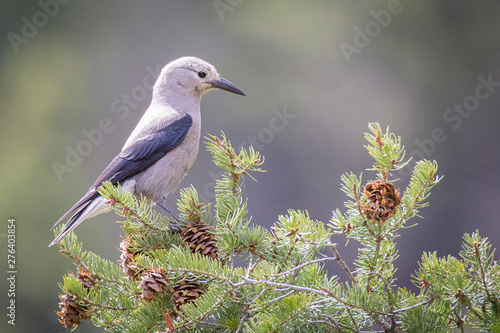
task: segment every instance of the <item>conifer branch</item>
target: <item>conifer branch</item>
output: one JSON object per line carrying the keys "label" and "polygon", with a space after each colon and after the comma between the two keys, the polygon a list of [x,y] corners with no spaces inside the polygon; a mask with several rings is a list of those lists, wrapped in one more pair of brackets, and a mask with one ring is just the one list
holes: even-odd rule
{"label": "conifer branch", "polygon": [[[136,221],[137,221],[149,229],[156,231],[170,231],[170,228],[163,228],[153,225],[151,222],[152,212],[141,213],[135,209],[135,205],[128,204],[131,202],[135,202],[132,198],[131,194],[123,192],[120,185],[116,186],[116,191],[114,187],[110,182],[105,182],[102,186],[98,188],[98,192],[107,199],[106,203],[116,211],[120,213],[125,217],[134,217]],[[119,205],[119,207],[115,207],[115,205]],[[127,198],[124,200],[123,198]]]}
{"label": "conifer branch", "polygon": [[348,308],[356,309],[360,309],[364,311],[371,316],[387,316],[387,313],[373,309],[370,309],[360,304],[356,304],[352,302],[348,302],[348,301],[342,298],[337,296],[331,291],[325,288],[322,288],[325,293],[327,296],[332,298],[336,301],[344,305]]}
{"label": "conifer branch", "polygon": [[396,314],[410,310],[421,306],[425,306],[433,302],[434,301],[434,297],[430,297],[430,298],[423,301],[407,307],[397,309],[391,312],[392,314]]}
{"label": "conifer branch", "polygon": [[195,320],[191,320],[180,325],[176,327],[175,326],[175,330],[179,330],[185,328],[189,328],[193,325],[202,320],[210,313],[220,306],[226,299],[230,294],[232,290],[228,290],[226,293],[219,297],[219,300],[218,300],[206,311],[200,314]]}
{"label": "conifer branch", "polygon": [[346,273],[351,281],[354,285],[357,284],[356,278],[354,276],[346,264],[345,261],[343,261],[335,245],[331,245],[330,247],[332,250],[335,256],[335,259],[343,269]]}
{"label": "conifer branch", "polygon": [[326,258],[322,258],[309,261],[296,266],[291,269],[288,270],[277,274],[273,276],[268,276],[274,278],[282,276],[290,275],[290,274],[298,271],[307,266],[317,263],[319,263],[331,261],[339,261],[339,257],[324,257]]}
{"label": "conifer branch", "polygon": [[[437,167],[435,163],[433,163],[431,168],[427,171],[427,176],[424,181],[419,187],[418,192],[414,195],[410,206],[405,208],[405,210],[398,221],[391,229],[386,232],[389,234],[401,227],[407,219],[417,215],[418,211],[417,208],[421,201],[427,197],[426,193],[436,184],[440,181],[439,177],[434,178],[435,172],[437,171]],[[419,161],[415,167],[414,176],[416,172],[423,164],[430,165],[427,161]]]}
{"label": "conifer branch", "polygon": [[[451,256],[439,259],[435,253],[424,253],[412,281],[421,289],[417,295],[397,286],[395,279],[398,231],[426,205],[431,190],[439,181],[436,161],[416,161],[408,187],[400,194],[394,185],[393,172],[409,165],[409,161],[404,161],[405,151],[400,137],[372,122],[365,137],[368,143],[365,147],[374,160],[369,170],[375,171],[374,181],[362,182],[362,176],[347,172],[341,176],[341,189],[349,198],[344,204],[346,212],[335,209],[327,229],[323,222],[310,219],[308,211],[292,210],[279,217],[270,229],[251,223],[244,194],[244,181],[247,176],[255,180],[252,173],[259,172],[264,159],[253,147],[243,148],[237,153],[225,134],[207,137],[205,142],[215,164],[223,171],[216,183],[214,203],[201,203],[193,185],[182,190],[177,205],[184,223],[180,224],[180,234],[172,233],[168,227],[168,219],[153,211],[145,199],[138,199],[107,182],[98,190],[118,214],[127,217],[121,224],[126,234],[120,246],[121,260],[116,264],[84,249],[72,232],[60,244],[60,252],[81,269],[77,272],[65,275],[61,284],[60,320],[65,326],[73,328],[91,317],[94,323],[113,333],[218,331],[247,332],[315,331],[320,332],[380,332],[390,333],[409,332],[442,332],[451,330],[455,324],[462,331],[465,324],[471,324],[486,332],[500,329],[499,283],[500,265],[494,260],[491,245],[477,233],[465,235],[460,260]],[[331,239],[333,235],[361,243],[356,260],[348,265]],[[344,281],[325,270],[326,263],[336,261],[345,273]],[[323,256],[325,246],[332,250],[333,256]],[[356,266],[355,272],[349,269],[352,263]]]}
{"label": "conifer branch", "polygon": [[87,271],[91,270],[89,268],[82,259],[82,258],[73,253],[66,247],[64,248],[59,250],[60,253],[66,256],[74,261],[85,270]]}
{"label": "conifer branch", "polygon": [[479,244],[477,241],[473,241],[472,245],[473,245],[474,249],[472,253],[475,255],[478,265],[480,271],[481,281],[483,285],[487,298],[488,302],[493,303],[494,301],[491,296],[489,291],[488,284],[487,284],[485,271],[481,258]]}
{"label": "conifer branch", "polygon": [[106,309],[116,311],[132,311],[136,309],[133,307],[124,308],[111,306],[101,303],[97,303],[92,301],[89,299],[83,299],[83,303],[84,303],[91,306],[92,308],[97,310],[102,309]]}
{"label": "conifer branch", "polygon": [[317,294],[321,296],[329,296],[328,292],[323,291],[312,288],[289,284],[270,281],[268,280],[261,280],[243,277],[244,276],[239,276],[242,281],[235,283],[231,283],[232,288],[238,288],[247,285],[258,285],[262,284],[266,286],[281,288],[304,292]]}
{"label": "conifer branch", "polygon": [[267,304],[272,304],[270,303],[276,302],[285,298],[291,295],[296,291],[294,290],[288,292],[287,293],[272,299],[267,301]]}

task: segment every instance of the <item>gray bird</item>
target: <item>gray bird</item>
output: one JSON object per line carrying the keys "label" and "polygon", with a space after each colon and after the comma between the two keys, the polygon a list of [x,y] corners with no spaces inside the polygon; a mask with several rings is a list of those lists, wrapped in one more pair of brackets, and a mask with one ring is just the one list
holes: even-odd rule
{"label": "gray bird", "polygon": [[[153,88],[152,102],[131,134],[120,152],[103,171],[85,195],[55,223],[52,229],[67,217],[73,213],[62,231],[49,246],[56,244],[86,219],[109,210],[104,198],[96,191],[103,182],[108,181],[115,185],[120,184],[123,190],[128,191],[137,196],[141,194],[164,209],[178,221],[179,217],[166,204],[166,198],[180,183],[195,161],[199,148],[201,122],[200,105],[202,96],[210,90],[219,89],[246,96],[244,92],[235,85],[220,76],[212,65],[196,57],[183,57],[171,62],[164,67]],[[173,223],[171,228],[175,229],[177,223]]]}

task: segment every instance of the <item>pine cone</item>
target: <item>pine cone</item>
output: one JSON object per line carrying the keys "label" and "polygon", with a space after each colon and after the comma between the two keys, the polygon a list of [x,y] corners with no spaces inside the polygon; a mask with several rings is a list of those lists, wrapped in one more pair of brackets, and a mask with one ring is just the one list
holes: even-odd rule
{"label": "pine cone", "polygon": [[165,274],[162,269],[154,269],[151,271],[147,271],[147,273],[141,277],[141,282],[138,286],[143,289],[142,296],[143,299],[150,302],[156,296],[165,294],[168,283]]}
{"label": "pine cone", "polygon": [[189,222],[186,227],[181,229],[181,238],[182,242],[188,245],[193,253],[198,252],[205,256],[209,257],[213,259],[217,259],[217,242],[214,235],[210,229],[212,228],[201,222]]}
{"label": "pine cone", "polygon": [[120,257],[121,258],[120,263],[123,268],[124,273],[132,279],[134,280],[138,280],[140,275],[143,271],[142,269],[139,269],[137,265],[133,264],[136,255],[143,251],[134,251],[131,245],[131,240],[128,238],[122,238],[122,242],[120,244],[120,248],[122,253]]}
{"label": "pine cone", "polygon": [[201,283],[195,280],[189,281],[183,280],[178,283],[172,286],[169,291],[173,293],[175,309],[179,310],[181,306],[193,302],[197,299],[203,294],[203,290],[201,289],[202,285]]}
{"label": "pine cone", "polygon": [[86,309],[77,303],[78,298],[76,295],[72,296],[65,294],[58,294],[61,301],[59,304],[61,310],[57,314],[62,318],[58,320],[62,324],[67,328],[72,328],[79,325],[82,320],[86,320],[91,318],[91,314],[88,312],[86,312]]}
{"label": "pine cone", "polygon": [[395,188],[393,184],[381,180],[377,180],[366,185],[364,189],[364,193],[367,199],[367,203],[363,207],[363,213],[367,218],[373,222],[380,221],[378,222],[383,222],[395,215],[400,204],[399,192]]}
{"label": "pine cone", "polygon": [[89,290],[98,283],[95,280],[95,279],[90,272],[82,269],[80,269],[77,273],[76,277],[77,277],[80,282],[82,283],[85,288]]}

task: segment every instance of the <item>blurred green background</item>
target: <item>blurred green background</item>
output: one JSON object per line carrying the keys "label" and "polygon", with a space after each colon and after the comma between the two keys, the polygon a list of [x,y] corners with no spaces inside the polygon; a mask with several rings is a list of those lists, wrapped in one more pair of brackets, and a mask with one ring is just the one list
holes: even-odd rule
{"label": "blurred green background", "polygon": [[[483,236],[488,236],[496,248],[500,246],[499,218],[496,209],[500,204],[500,69],[500,1],[318,1],[309,4],[303,1],[69,1],[65,0],[17,1],[2,0],[0,11],[0,105],[1,193],[0,265],[6,276],[7,218],[17,219],[17,245],[16,326],[6,325],[7,282],[4,277],[0,282],[2,313],[0,332],[67,332],[57,321],[58,283],[73,265],[53,248],[46,247],[54,237],[50,227],[88,188],[121,147],[150,102],[150,84],[160,67],[181,56],[193,55],[212,63],[221,74],[249,94],[245,98],[223,92],[211,92],[202,101],[203,133],[218,134],[223,129],[235,145],[254,142],[266,158],[267,173],[257,175],[258,183],[248,180],[245,189],[254,223],[268,226],[289,208],[309,210],[311,217],[328,223],[333,209],[343,207],[344,195],[339,189],[340,175],[346,171],[363,172],[372,162],[362,145],[368,122],[376,120],[402,137],[409,155],[437,160],[444,179],[432,192],[429,208],[422,209],[418,226],[404,231],[399,239],[398,278],[401,286],[411,287],[410,278],[423,251],[437,251],[439,256],[458,254],[463,233],[479,229]],[[120,229],[112,212],[83,223],[76,231],[85,247],[111,260],[117,260]],[[205,202],[212,200],[216,169],[205,149],[201,149],[196,164],[180,186],[195,185]],[[89,145],[85,133],[98,129],[104,118],[113,128]],[[356,243],[343,249],[344,239],[338,238],[344,258],[349,264],[356,255]],[[79,327],[77,332],[102,332],[89,322]],[[402,173],[396,186],[403,190],[409,177]],[[66,162],[69,149],[85,154],[74,157]],[[330,273],[345,276],[339,267],[331,264]],[[364,171],[364,180],[372,180],[375,174]],[[170,207],[175,206],[177,194],[170,197]]]}

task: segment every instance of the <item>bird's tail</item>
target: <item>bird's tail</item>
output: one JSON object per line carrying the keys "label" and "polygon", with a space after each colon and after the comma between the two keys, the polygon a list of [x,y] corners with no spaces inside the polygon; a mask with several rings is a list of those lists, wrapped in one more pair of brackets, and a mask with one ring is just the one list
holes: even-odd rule
{"label": "bird's tail", "polygon": [[49,247],[53,245],[58,243],[72,231],[81,223],[88,218],[92,217],[101,213],[105,211],[105,209],[103,210],[106,200],[101,196],[100,196],[81,202],[79,206],[75,208],[76,205],[62,217],[53,227],[53,228],[62,220],[73,211],[77,211],[71,216],[61,233],[50,243]]}

